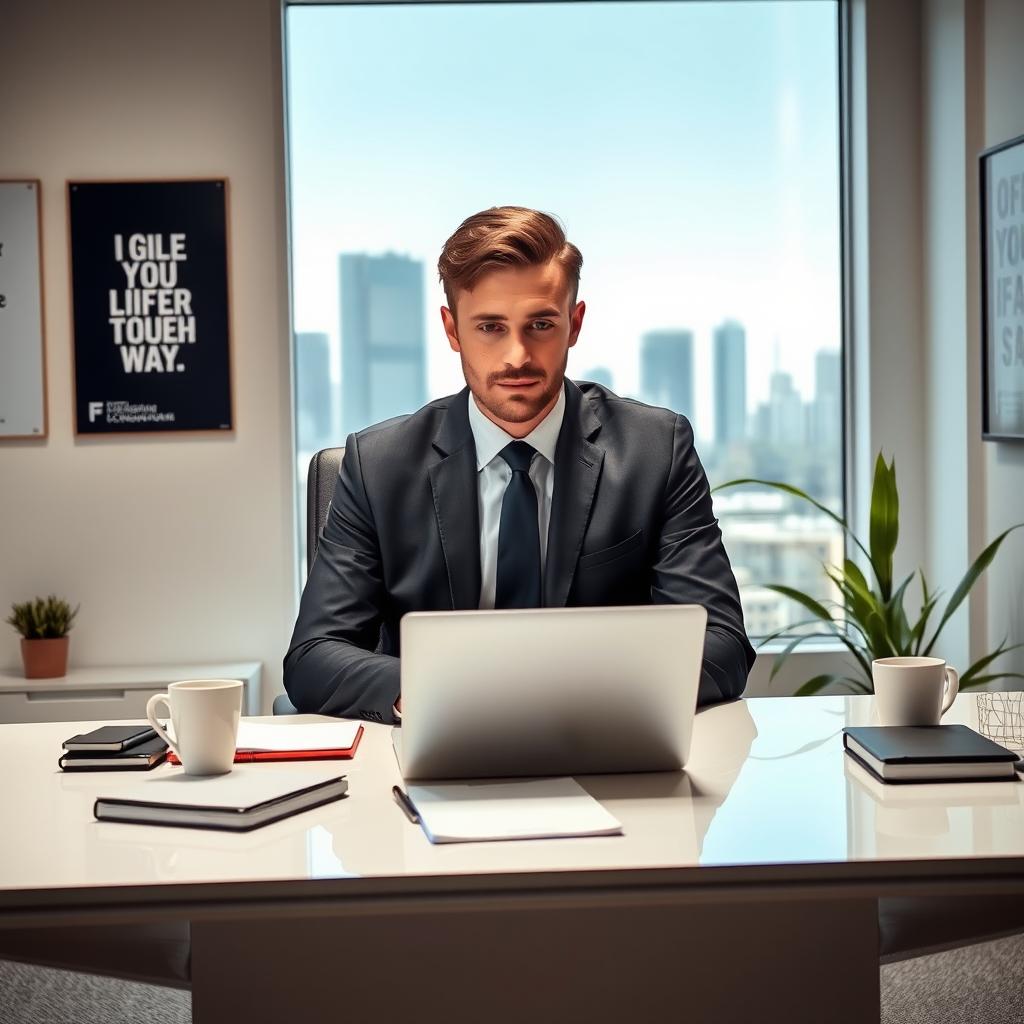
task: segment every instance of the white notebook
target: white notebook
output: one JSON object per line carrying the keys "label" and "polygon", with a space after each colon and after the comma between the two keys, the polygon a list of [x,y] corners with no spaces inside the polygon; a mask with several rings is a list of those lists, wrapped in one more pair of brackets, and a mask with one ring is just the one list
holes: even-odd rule
{"label": "white notebook", "polygon": [[335,722],[284,724],[247,721],[243,718],[239,723],[236,745],[238,750],[272,751],[349,749],[353,745],[361,725],[358,721],[339,720]]}
{"label": "white notebook", "polygon": [[621,823],[570,777],[521,781],[469,782],[408,785],[409,799],[429,840],[433,843],[442,843],[615,835],[623,833]]}

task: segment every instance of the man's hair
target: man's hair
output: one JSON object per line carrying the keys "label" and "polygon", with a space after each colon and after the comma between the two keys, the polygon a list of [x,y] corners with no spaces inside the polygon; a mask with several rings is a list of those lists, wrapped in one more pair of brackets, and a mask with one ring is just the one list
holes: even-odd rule
{"label": "man's hair", "polygon": [[454,312],[456,289],[471,290],[483,275],[494,270],[542,265],[554,259],[561,265],[571,292],[571,304],[575,303],[578,290],[582,256],[578,248],[567,240],[562,226],[554,216],[532,209],[514,206],[502,206],[487,209],[468,217],[444,244],[438,263],[438,270],[449,308]]}

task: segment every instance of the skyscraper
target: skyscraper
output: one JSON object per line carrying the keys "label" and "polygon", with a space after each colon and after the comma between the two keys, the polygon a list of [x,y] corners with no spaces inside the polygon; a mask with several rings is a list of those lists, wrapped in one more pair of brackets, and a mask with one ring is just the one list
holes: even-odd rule
{"label": "skyscraper", "polygon": [[613,383],[612,373],[607,367],[601,366],[596,366],[585,371],[578,377],[573,379],[595,382],[611,390]]}
{"label": "skyscraper", "polygon": [[415,410],[426,402],[426,356],[423,269],[421,261],[391,253],[379,257],[361,253],[340,255],[342,382],[342,436],[390,417]]}
{"label": "skyscraper", "polygon": [[651,331],[644,334],[641,340],[641,390],[644,401],[654,405],[663,406],[684,414],[692,419],[694,415],[693,346],[692,331],[677,329]]}
{"label": "skyscraper", "polygon": [[297,420],[296,425],[298,450],[308,454],[340,442],[333,435],[333,407],[334,397],[331,385],[329,369],[329,346],[327,333],[296,333],[294,353],[295,362],[296,400]]}
{"label": "skyscraper", "polygon": [[713,373],[715,440],[717,444],[724,445],[741,440],[746,436],[746,388],[745,331],[742,325],[734,321],[725,321],[713,331]]}
{"label": "skyscraper", "polygon": [[811,416],[815,445],[823,449],[838,450],[842,435],[841,363],[839,350],[823,350],[815,353],[815,391]]}
{"label": "skyscraper", "polygon": [[767,440],[780,447],[801,446],[806,443],[806,420],[804,404],[790,374],[776,370],[770,377],[770,396],[768,405]]}

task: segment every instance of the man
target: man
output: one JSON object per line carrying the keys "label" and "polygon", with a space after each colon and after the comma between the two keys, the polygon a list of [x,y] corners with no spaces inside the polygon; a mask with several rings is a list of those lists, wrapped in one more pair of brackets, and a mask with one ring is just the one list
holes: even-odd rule
{"label": "man", "polygon": [[[693,431],[684,416],[618,397],[596,384],[577,385],[565,379],[568,351],[579,339],[586,307],[577,297],[582,256],[551,216],[521,207],[497,207],[470,216],[446,242],[437,266],[448,303],[440,312],[450,345],[460,356],[467,389],[349,437],[330,511],[304,592],[284,671],[285,688],[297,709],[391,723],[401,716],[398,622],[407,611],[696,602],[708,609],[708,624],[698,701],[704,704],[740,696],[754,656],[744,631],[738,592],[713,511],[708,484],[693,445]],[[514,652],[495,651],[496,661],[514,662]]]}

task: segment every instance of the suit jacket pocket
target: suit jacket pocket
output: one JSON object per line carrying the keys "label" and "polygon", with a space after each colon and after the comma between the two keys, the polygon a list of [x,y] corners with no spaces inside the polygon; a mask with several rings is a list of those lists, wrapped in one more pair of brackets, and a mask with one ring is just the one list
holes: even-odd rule
{"label": "suit jacket pocket", "polygon": [[578,561],[578,568],[581,570],[603,565],[619,559],[634,552],[638,549],[642,548],[644,540],[643,530],[641,529],[626,539],[614,545],[581,556]]}

